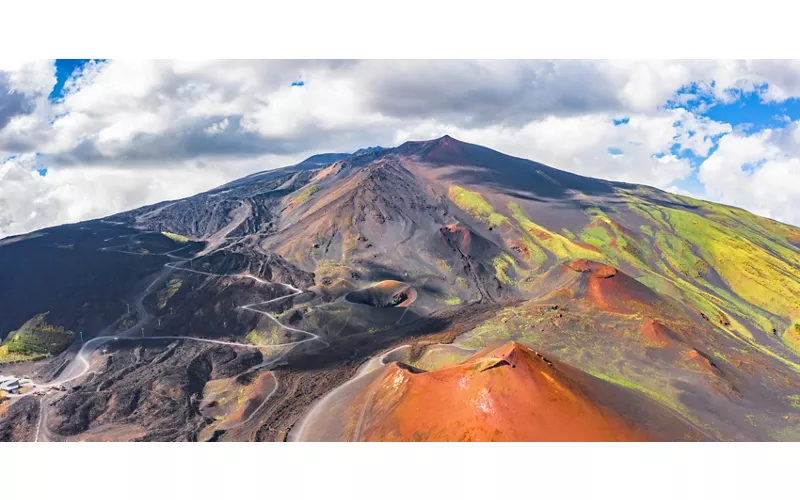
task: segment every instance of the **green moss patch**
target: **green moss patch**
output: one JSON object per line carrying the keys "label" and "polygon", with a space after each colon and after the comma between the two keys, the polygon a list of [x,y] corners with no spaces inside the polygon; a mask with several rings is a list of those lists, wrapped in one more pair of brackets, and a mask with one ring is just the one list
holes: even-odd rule
{"label": "green moss patch", "polygon": [[48,313],[43,313],[35,316],[24,324],[17,330],[10,333],[0,349],[0,360],[8,360],[8,358],[23,358],[38,357],[49,354],[56,354],[64,350],[72,341],[75,333],[60,326],[50,324],[46,321]]}

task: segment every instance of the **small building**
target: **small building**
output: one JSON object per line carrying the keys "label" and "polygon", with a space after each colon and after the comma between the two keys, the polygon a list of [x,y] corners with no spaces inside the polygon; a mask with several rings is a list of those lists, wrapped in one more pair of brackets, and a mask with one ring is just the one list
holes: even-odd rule
{"label": "small building", "polygon": [[20,381],[15,377],[0,377],[0,391],[11,393],[16,393],[20,388]]}

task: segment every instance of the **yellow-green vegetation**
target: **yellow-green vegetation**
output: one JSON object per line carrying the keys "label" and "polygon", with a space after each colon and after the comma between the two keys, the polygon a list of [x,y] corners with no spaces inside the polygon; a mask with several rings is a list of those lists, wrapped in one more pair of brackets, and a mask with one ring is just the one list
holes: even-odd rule
{"label": "yellow-green vegetation", "polygon": [[[538,250],[551,262],[584,258],[613,265],[666,298],[675,299],[704,316],[718,338],[707,336],[706,352],[717,362],[736,367],[751,366],[755,355],[781,362],[781,377],[791,378],[784,366],[800,373],[800,365],[789,349],[800,352],[800,231],[737,209],[643,189],[621,192],[629,210],[621,211],[611,204],[587,209],[588,222],[582,230],[547,229],[533,221],[519,204],[508,203],[510,229],[520,229],[531,256]],[[641,334],[642,316],[583,310],[572,311],[572,305],[551,312],[546,298],[522,306],[509,308],[458,337],[455,344],[477,349],[505,340],[523,341],[563,362],[576,366],[603,380],[636,391],[682,414],[709,433],[720,434],[712,425],[701,425],[684,401],[680,382],[690,384],[699,376],[709,376],[693,364],[677,364],[650,354],[653,348]],[[697,332],[698,326],[691,317],[679,316],[668,300],[658,310],[667,329],[674,332]],[[497,278],[506,285],[525,276],[511,271],[514,262],[503,255],[492,261]],[[800,409],[800,395],[793,389],[780,395],[787,406]],[[521,245],[512,230],[503,235],[505,241]],[[747,418],[754,422],[763,417],[755,414]]]}
{"label": "yellow-green vegetation", "polygon": [[[750,214],[742,210],[663,193],[654,193],[643,187],[639,190],[625,190],[620,193],[633,211],[646,219],[638,235],[626,229],[599,207],[591,207],[585,211],[590,220],[578,237],[580,241],[573,241],[574,233],[562,229],[560,234],[536,224],[517,203],[508,203],[509,214],[520,228],[532,262],[541,264],[550,253],[559,261],[585,258],[637,271],[641,282],[665,295],[676,298],[705,315],[710,322],[730,335],[795,368],[797,364],[756,343],[749,325],[769,334],[778,326],[782,332],[789,321],[800,316],[800,253],[794,244],[800,241],[800,231]],[[510,263],[497,259],[493,262],[498,279],[507,284],[512,284],[508,271]],[[787,329],[782,337],[786,346],[800,352],[800,333]],[[659,197],[673,206],[651,202]],[[726,286],[721,286],[715,275],[719,276]]]}
{"label": "yellow-green vegetation", "polygon": [[272,325],[267,331],[253,329],[246,336],[246,340],[251,343],[258,346],[267,346],[279,344],[281,343],[280,336],[280,328],[276,325]]}
{"label": "yellow-green vegetation", "polygon": [[508,271],[510,267],[515,267],[515,263],[512,257],[505,253],[501,256],[495,257],[492,262],[495,272],[496,278],[502,283],[506,285],[514,285],[514,280],[509,276]]}
{"label": "yellow-green vegetation", "polygon": [[[533,322],[526,321],[527,315],[518,307],[509,307],[500,311],[493,317],[477,325],[471,330],[459,336],[457,340],[457,347],[479,350],[493,343],[498,339],[506,339],[517,338],[530,341],[535,340]],[[508,322],[513,318],[518,321]]]}
{"label": "yellow-green vegetation", "polygon": [[[800,317],[800,275],[796,271],[800,254],[792,243],[799,233],[795,229],[753,215],[739,209],[641,188],[634,191],[619,191],[632,211],[647,219],[648,223],[642,226],[642,233],[651,238],[653,264],[639,267],[641,272],[640,281],[661,293],[680,300],[704,315],[716,327],[762,353],[779,360],[796,370],[800,370],[800,365],[757,341],[750,331],[754,328],[771,336],[775,328],[785,332],[782,337],[786,346],[800,353],[800,340],[787,326],[793,318]],[[660,198],[668,204],[651,201]]]}
{"label": "yellow-green vegetation", "polygon": [[642,349],[638,334],[626,338],[625,331],[637,330],[642,319],[621,314],[600,312],[588,314],[581,310],[568,308],[553,310],[550,304],[526,302],[518,306],[506,308],[456,339],[453,345],[471,349],[480,349],[496,344],[501,340],[516,340],[546,353],[559,361],[576,366],[596,377],[623,387],[634,390],[680,413],[691,420],[693,416],[681,401],[681,391],[672,385],[676,375],[664,376],[675,367],[669,362],[649,359],[644,362],[634,354]]}
{"label": "yellow-green vegetation", "polygon": [[529,263],[534,264],[538,267],[545,263],[547,259],[547,254],[541,247],[534,242],[533,238],[529,232],[523,231],[521,234],[529,256]]}
{"label": "yellow-green vegetation", "polygon": [[158,309],[163,309],[167,304],[172,297],[179,290],[182,285],[182,280],[176,278],[172,278],[167,284],[165,288],[157,292],[157,297],[158,303],[157,305]]}
{"label": "yellow-green vegetation", "polygon": [[446,305],[452,306],[461,304],[462,302],[461,298],[457,296],[453,295],[447,295],[441,302],[445,304]]}
{"label": "yellow-green vegetation", "polygon": [[136,318],[133,313],[127,314],[126,312],[121,318],[117,327],[117,331],[122,331],[127,330],[133,327],[136,323]]}
{"label": "yellow-green vegetation", "polygon": [[466,350],[450,345],[434,345],[427,348],[420,358],[410,364],[418,369],[429,371],[444,367],[460,364],[475,353],[470,350]]}
{"label": "yellow-green vegetation", "polygon": [[[753,339],[752,335],[736,318],[724,313],[724,306],[727,305],[739,314],[744,314],[737,308],[735,303],[727,303],[717,296],[706,291],[689,281],[674,273],[660,263],[659,267],[662,274],[657,273],[649,269],[642,269],[642,276],[637,279],[662,295],[679,299],[683,298],[689,305],[704,315],[717,326],[737,338]],[[723,314],[729,324],[719,322]]]}
{"label": "yellow-green vegetation", "polygon": [[664,396],[653,390],[638,384],[630,380],[617,375],[605,373],[597,371],[588,371],[588,373],[595,377],[620,386],[640,392],[652,399],[660,402],[671,408],[675,409],[682,413],[681,408],[670,398]]}
{"label": "yellow-green vegetation", "polygon": [[528,249],[532,256],[536,251],[541,252],[540,247],[548,251],[555,256],[557,260],[562,261],[584,258],[594,260],[605,261],[603,254],[597,251],[582,247],[564,236],[550,231],[530,220],[519,204],[511,202],[507,205],[513,217],[521,227],[525,233],[533,237],[532,243],[536,243],[531,247],[530,245]]}
{"label": "yellow-green vegetation", "polygon": [[188,237],[178,234],[170,232],[162,232],[163,235],[178,243],[182,243],[184,244],[188,242],[189,241]]}
{"label": "yellow-green vegetation", "polygon": [[669,232],[663,231],[659,231],[655,236],[657,246],[669,264],[675,269],[690,279],[695,279],[704,278],[708,273],[710,269],[708,263],[697,255],[690,244],[684,240],[678,237],[671,237]]}
{"label": "yellow-green vegetation", "polygon": [[779,258],[741,236],[733,234],[727,229],[718,224],[688,212],[669,209],[664,209],[677,232],[693,242],[708,259],[714,263],[714,267],[732,290],[740,296],[751,303],[782,316],[800,315],[800,277],[795,269]]}
{"label": "yellow-green vegetation", "polygon": [[451,272],[451,268],[449,264],[445,261],[441,259],[437,259],[437,266],[440,270],[444,272],[449,273]]}
{"label": "yellow-green vegetation", "polygon": [[56,354],[64,350],[73,339],[75,333],[60,326],[49,324],[46,320],[49,313],[44,313],[34,316],[17,330],[10,333],[0,349],[0,361],[15,361],[29,359],[40,358],[49,354]]}
{"label": "yellow-green vegetation", "polygon": [[[743,300],[737,301],[728,293],[727,301],[735,303],[756,324],[766,331],[775,319],[770,314],[788,318],[800,315],[800,275],[784,258],[776,256],[781,245],[767,240],[761,240],[762,246],[753,242],[758,239],[744,226],[731,228],[699,214],[688,211],[639,203],[637,209],[667,227],[666,235],[655,242],[673,266],[689,278],[700,279],[713,267],[734,294]],[[724,296],[725,292],[713,287],[717,295]],[[707,287],[712,288],[710,284],[703,282]],[[697,256],[691,248],[696,248]]]}
{"label": "yellow-green vegetation", "polygon": [[800,353],[800,324],[795,323],[793,327],[788,329],[784,334],[783,338],[786,344],[793,350],[798,353]]}
{"label": "yellow-green vegetation", "polygon": [[299,204],[304,202],[309,199],[312,195],[320,190],[319,186],[315,185],[311,185],[304,188],[295,196],[290,200],[290,204]]}
{"label": "yellow-green vegetation", "polygon": [[480,193],[467,190],[460,186],[456,185],[452,185],[449,189],[449,197],[458,207],[477,219],[481,220],[489,224],[490,227],[498,226],[508,221],[507,217],[500,213],[496,212],[492,206]]}
{"label": "yellow-green vegetation", "polygon": [[676,195],[671,195],[675,201],[687,204],[695,204],[703,210],[705,218],[734,229],[743,236],[752,242],[778,255],[796,266],[800,266],[800,252],[793,242],[800,242],[800,231],[796,228],[765,218],[757,216],[742,209]]}
{"label": "yellow-green vegetation", "polygon": [[13,353],[9,352],[8,347],[3,344],[0,348],[0,363],[9,363],[25,361],[33,361],[43,359],[46,357],[46,354],[27,354]]}
{"label": "yellow-green vegetation", "polygon": [[624,262],[635,268],[646,267],[646,262],[650,252],[649,246],[636,240],[630,232],[626,233],[621,226],[598,207],[590,207],[586,212],[591,222],[583,230],[579,236],[582,241],[596,248],[606,256],[609,261],[618,265]]}

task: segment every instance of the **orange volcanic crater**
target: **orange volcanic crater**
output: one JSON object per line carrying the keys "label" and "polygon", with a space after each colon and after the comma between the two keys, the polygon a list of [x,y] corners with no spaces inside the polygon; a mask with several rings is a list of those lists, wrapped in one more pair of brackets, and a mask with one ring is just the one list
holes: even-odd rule
{"label": "orange volcanic crater", "polygon": [[444,243],[446,248],[459,250],[463,255],[475,258],[488,259],[500,253],[500,249],[490,241],[484,238],[467,227],[459,224],[451,224],[439,228],[440,241]]}
{"label": "orange volcanic crater", "polygon": [[627,275],[610,266],[583,259],[579,259],[566,264],[567,268],[582,274],[586,277],[586,289],[585,298],[596,307],[609,312],[624,313],[647,313],[664,301],[646,286]]}
{"label": "orange volcanic crater", "polygon": [[685,352],[683,356],[683,359],[702,371],[714,373],[719,369],[708,356],[695,349],[692,349]]}
{"label": "orange volcanic crater", "polygon": [[646,441],[654,438],[635,424],[626,420],[594,399],[585,387],[587,376],[565,365],[555,364],[544,356],[516,343],[509,343],[502,347],[485,349],[463,363],[427,372],[420,372],[397,362],[387,365],[384,372],[365,392],[363,398],[364,409],[355,428],[355,438],[364,441]]}
{"label": "orange volcanic crater", "polygon": [[640,332],[643,338],[649,343],[659,347],[670,347],[673,343],[673,339],[670,335],[669,330],[662,324],[652,318],[646,318],[643,323]]}

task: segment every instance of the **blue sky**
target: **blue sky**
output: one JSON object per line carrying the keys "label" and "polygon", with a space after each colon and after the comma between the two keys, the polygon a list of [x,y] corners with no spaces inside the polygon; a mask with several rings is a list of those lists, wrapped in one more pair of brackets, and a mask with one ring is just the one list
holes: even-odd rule
{"label": "blue sky", "polygon": [[[780,102],[770,102],[761,96],[770,88],[765,84],[751,92],[735,92],[733,101],[724,103],[715,102],[713,98],[698,91],[698,86],[693,84],[677,90],[676,96],[691,94],[700,96],[684,102],[670,100],[664,105],[667,109],[681,107],[701,116],[717,122],[727,123],[737,132],[745,136],[754,134],[766,129],[782,129],[789,123],[800,119],[800,98],[790,98]],[[695,171],[693,175],[675,182],[674,186],[701,198],[706,188],[698,179],[696,173],[699,166],[717,150],[717,144],[721,135],[713,138],[714,145],[706,156],[697,156],[692,151],[682,150],[675,144],[670,152],[680,158],[687,158]],[[627,122],[627,118],[613,120],[616,126]],[[609,147],[609,154],[618,154],[619,148]],[[761,162],[752,166],[742,166],[745,170],[760,166]]]}
{"label": "blue sky", "polygon": [[741,96],[738,101],[727,104],[717,104],[701,114],[717,121],[730,123],[734,128],[749,125],[748,132],[756,132],[766,128],[777,128],[785,126],[787,120],[792,121],[800,119],[800,100],[792,98],[780,103],[762,103],[759,95],[754,92]]}
{"label": "blue sky", "polygon": [[67,80],[75,71],[80,69],[87,63],[91,61],[90,59],[56,59],[56,83],[50,95],[50,99],[57,99],[61,97],[64,85]]}

